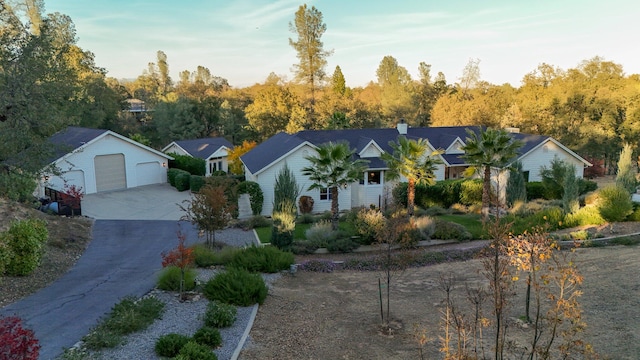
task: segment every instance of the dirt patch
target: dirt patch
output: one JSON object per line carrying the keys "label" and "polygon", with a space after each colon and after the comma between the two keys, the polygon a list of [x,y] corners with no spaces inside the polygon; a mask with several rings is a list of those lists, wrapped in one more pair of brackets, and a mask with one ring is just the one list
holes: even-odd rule
{"label": "dirt patch", "polygon": [[[486,283],[481,274],[481,260],[465,261],[411,269],[397,275],[392,285],[391,306],[394,331],[390,334],[381,333],[378,279],[382,273],[341,271],[327,274],[302,272],[282,277],[270,291],[270,295],[260,308],[250,335],[251,340],[241,355],[241,359],[399,359],[419,358],[419,347],[415,337],[414,327],[424,328],[429,341],[424,345],[424,359],[443,358],[439,351],[440,321],[444,295],[437,284],[441,274],[451,274],[458,284],[456,301],[465,303],[465,286],[473,287]],[[636,359],[640,349],[640,279],[637,275],[640,271],[640,247],[611,246],[613,247],[579,249],[577,253],[578,267],[584,276],[583,295],[580,299],[584,312],[583,317],[587,324],[584,339],[592,344],[598,353],[617,359]],[[532,330],[519,328],[515,320],[524,313],[524,285],[520,281],[510,312],[512,333],[515,341],[526,343]]]}
{"label": "dirt patch", "polygon": [[17,277],[5,276],[0,279],[0,307],[4,306],[17,300],[29,295],[51,283],[63,275],[75,264],[86,248],[91,238],[91,228],[93,221],[87,218],[79,217],[70,218],[62,216],[50,215],[24,205],[8,201],[0,198],[0,232],[8,229],[12,221],[30,218],[44,219],[47,223],[49,236],[40,265],[33,273],[27,276]]}

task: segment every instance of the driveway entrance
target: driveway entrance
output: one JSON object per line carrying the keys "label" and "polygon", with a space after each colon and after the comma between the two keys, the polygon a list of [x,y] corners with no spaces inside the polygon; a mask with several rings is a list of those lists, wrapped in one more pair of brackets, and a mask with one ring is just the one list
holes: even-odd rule
{"label": "driveway entrance", "polygon": [[168,183],[143,186],[124,190],[102,192],[85,195],[82,201],[82,215],[99,220],[178,220],[185,214],[180,209],[179,205],[187,205],[182,202],[191,199],[191,191],[179,192]]}

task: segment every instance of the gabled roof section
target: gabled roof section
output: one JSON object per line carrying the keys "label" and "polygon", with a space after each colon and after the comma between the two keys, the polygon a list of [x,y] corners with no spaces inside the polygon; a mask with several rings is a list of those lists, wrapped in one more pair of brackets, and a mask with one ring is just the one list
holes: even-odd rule
{"label": "gabled roof section", "polygon": [[51,163],[67,154],[72,152],[102,136],[109,132],[108,130],[77,127],[71,126],[52,135],[47,141],[53,145],[53,155],[48,159]]}
{"label": "gabled roof section", "polygon": [[456,138],[445,150],[445,153],[454,154],[458,154],[465,153],[456,145],[463,146],[466,144],[460,138]]}
{"label": "gabled roof section", "polygon": [[357,148],[357,155],[361,157],[362,158],[366,158],[362,156],[366,151],[368,148],[373,147],[376,149],[381,153],[385,152],[384,151],[373,139],[368,139],[362,138],[363,142],[367,140],[368,140],[365,145]]}
{"label": "gabled roof section", "polygon": [[301,145],[306,141],[294,135],[292,135],[282,132],[280,132],[256,146],[250,151],[239,157],[245,166],[252,174],[256,174]]}
{"label": "gabled roof section", "polygon": [[[532,141],[530,142],[525,142],[525,146],[521,149],[519,159],[523,158],[535,150],[543,145],[548,142],[552,142],[565,151],[583,163],[588,166],[594,165],[588,161],[577,154],[553,138],[551,137],[532,135],[524,134],[520,134],[525,136],[524,138],[529,140],[522,140],[524,141]],[[537,137],[542,138],[537,142],[531,140],[531,137]]]}
{"label": "gabled roof section", "polygon": [[54,155],[50,160],[51,163],[69,154],[87,146],[105,137],[110,135],[167,159],[174,159],[163,153],[109,130],[77,127],[69,127],[51,136],[48,140],[53,146]]}
{"label": "gabled roof section", "polygon": [[185,140],[175,141],[163,148],[163,151],[170,147],[174,143],[193,157],[200,158],[205,160],[209,159],[212,155],[222,147],[232,149],[233,145],[227,140],[221,137],[217,137],[213,138],[208,138]]}
{"label": "gabled roof section", "polygon": [[[280,133],[262,143],[241,158],[246,167],[254,174],[271,165],[302,144],[307,143],[314,147],[330,142],[347,142],[351,149],[356,150],[356,159],[364,149],[373,144],[383,152],[393,152],[389,142],[396,142],[400,135],[396,128],[385,128],[383,129],[353,129],[331,130],[305,130],[292,135]],[[475,126],[454,126],[452,127],[430,127],[408,128],[406,137],[410,139],[425,139],[434,150],[444,150],[449,149],[456,144],[464,144],[469,136],[467,129],[478,134],[482,127]],[[519,159],[547,141],[552,141],[569,153],[587,164],[588,162],[567,148],[550,137],[511,132],[510,135],[515,139],[522,140],[524,144],[519,150]],[[460,153],[440,155],[447,166],[468,166]],[[386,168],[386,164],[378,158],[364,158],[370,161],[370,168]]]}

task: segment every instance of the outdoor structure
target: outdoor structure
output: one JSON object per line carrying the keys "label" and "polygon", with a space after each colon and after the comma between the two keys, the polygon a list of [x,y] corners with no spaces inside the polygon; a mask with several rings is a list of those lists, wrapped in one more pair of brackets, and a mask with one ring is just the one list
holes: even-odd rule
{"label": "outdoor structure", "polygon": [[60,176],[52,173],[45,174],[41,179],[36,195],[40,197],[44,196],[44,188],[48,187],[56,190],[63,191],[66,182],[68,186],[74,185],[82,188],[85,194],[90,194],[98,192],[123,189],[153,184],[163,183],[167,182],[167,164],[172,157],[109,130],[74,127],[70,127],[55,134],[48,140],[53,150],[52,164],[60,171]]}
{"label": "outdoor structure", "polygon": [[[445,152],[439,156],[443,162],[436,171],[436,180],[461,178],[464,171],[469,166],[461,156],[465,153],[461,150],[468,136],[467,128],[476,132],[481,129],[477,127],[429,127],[411,128],[405,123],[401,123],[395,128],[377,129],[309,130],[302,131],[295,134],[279,133],[268,139],[241,157],[245,170],[246,180],[259,183],[264,193],[263,215],[270,215],[273,207],[273,189],[276,176],[285,164],[292,170],[301,189],[301,195],[311,196],[314,200],[314,213],[330,210],[331,203],[330,194],[327,189],[308,191],[311,181],[301,173],[301,169],[311,164],[304,157],[315,155],[317,146],[329,142],[347,142],[357,157],[369,161],[368,168],[359,182],[339,190],[339,208],[346,209],[362,206],[383,206],[385,200],[389,199],[394,183],[387,183],[385,179],[386,163],[379,158],[382,153],[393,151],[388,143],[397,141],[398,136],[405,136],[410,139],[427,139],[432,151],[441,149]],[[516,129],[508,129],[514,138],[520,140],[525,144],[520,149],[518,159],[522,164],[526,181],[540,181],[540,169],[544,166],[549,167],[554,157],[576,166],[576,176],[582,178],[584,167],[592,165],[575,153],[551,137],[519,133]],[[496,177],[502,184],[506,184],[506,180],[502,177]]]}
{"label": "outdoor structure", "polygon": [[185,155],[206,160],[206,170],[205,175],[210,176],[213,172],[218,171],[228,172],[228,159],[227,161],[228,151],[234,147],[226,138],[217,137],[215,138],[208,138],[187,140],[175,141],[164,147],[162,151],[167,154]]}

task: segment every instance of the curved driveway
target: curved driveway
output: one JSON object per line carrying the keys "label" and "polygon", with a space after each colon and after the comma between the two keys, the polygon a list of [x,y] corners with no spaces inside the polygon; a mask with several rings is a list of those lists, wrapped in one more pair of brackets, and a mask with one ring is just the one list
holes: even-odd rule
{"label": "curved driveway", "polygon": [[92,228],[93,238],[84,254],[70,271],[51,285],[24,299],[0,309],[0,314],[20,316],[25,322],[26,326],[34,330],[41,346],[40,359],[54,359],[62,353],[64,348],[70,348],[85,335],[97,324],[99,318],[110,311],[111,307],[122,298],[129,295],[142,296],[154,287],[161,267],[161,253],[176,247],[178,225],[187,236],[187,242],[192,243],[197,240],[197,232],[191,224],[177,221],[121,220],[96,220]]}

